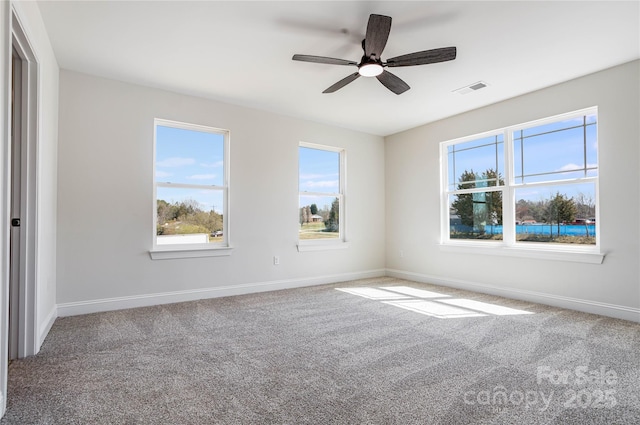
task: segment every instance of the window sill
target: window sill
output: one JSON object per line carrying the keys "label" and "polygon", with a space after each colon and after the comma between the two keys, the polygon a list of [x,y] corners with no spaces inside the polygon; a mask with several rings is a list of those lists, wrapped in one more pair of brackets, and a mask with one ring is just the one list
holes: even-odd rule
{"label": "window sill", "polygon": [[233,248],[229,247],[200,247],[196,246],[186,247],[179,247],[171,246],[173,247],[161,248],[156,248],[149,251],[150,256],[152,260],[174,259],[187,258],[199,258],[208,257],[229,256],[231,255]]}
{"label": "window sill", "polygon": [[452,252],[483,255],[492,255],[536,259],[562,261],[597,264],[602,264],[605,254],[592,250],[568,247],[546,246],[542,247],[534,246],[528,246],[524,247],[518,246],[507,246],[500,244],[482,244],[474,243],[464,244],[444,243],[440,245],[440,250],[444,252]]}
{"label": "window sill", "polygon": [[329,243],[323,242],[325,243],[312,242],[303,244],[299,243],[297,246],[298,252],[317,251],[345,249],[349,248],[349,243],[342,241],[333,241]]}

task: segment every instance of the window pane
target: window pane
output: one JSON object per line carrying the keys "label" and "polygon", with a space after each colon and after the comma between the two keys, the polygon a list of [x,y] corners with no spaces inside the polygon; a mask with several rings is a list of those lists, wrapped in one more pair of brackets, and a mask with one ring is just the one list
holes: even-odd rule
{"label": "window pane", "polygon": [[516,241],[525,242],[544,242],[578,244],[596,244],[597,225],[595,215],[596,206],[595,189],[595,183],[582,183],[580,184],[567,184],[530,188],[516,189],[515,193],[516,231]]}
{"label": "window pane", "polygon": [[199,185],[213,185],[222,186],[224,181],[223,177],[224,173],[223,163],[224,159],[224,136],[220,134],[156,125],[156,182],[165,183],[175,183]]}
{"label": "window pane", "polygon": [[564,180],[597,175],[597,131],[594,116],[565,120],[513,132],[514,146],[514,174],[516,183],[527,183],[554,180]]}
{"label": "window pane", "polygon": [[156,232],[158,245],[173,244],[223,242],[223,190],[171,188],[158,187],[156,208],[157,224]]}
{"label": "window pane", "polygon": [[450,195],[449,199],[450,213],[450,239],[479,239],[502,240],[502,191],[484,192]]}
{"label": "window pane", "polygon": [[328,239],[339,238],[340,202],[338,197],[330,196],[309,196],[301,195],[299,205],[299,240],[318,239]]}
{"label": "window pane", "polygon": [[340,189],[340,153],[332,151],[303,147],[299,147],[299,192],[339,193]]}
{"label": "window pane", "polygon": [[494,186],[498,184],[503,185],[504,159],[504,150],[503,134],[466,142],[448,146],[448,187],[450,191],[469,188]]}

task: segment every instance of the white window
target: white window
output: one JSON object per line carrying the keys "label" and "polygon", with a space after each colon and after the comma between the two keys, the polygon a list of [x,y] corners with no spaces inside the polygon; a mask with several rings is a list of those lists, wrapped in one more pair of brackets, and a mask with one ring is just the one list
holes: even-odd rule
{"label": "white window", "polygon": [[553,250],[564,249],[587,252],[597,252],[599,238],[597,193],[598,181],[597,132],[597,108],[588,109],[441,143],[442,183],[442,238],[444,244],[468,244]]}
{"label": "white window", "polygon": [[[197,125],[155,119],[154,166],[154,218],[152,258],[171,258],[192,256],[226,255],[219,250],[229,246],[228,205],[228,173],[229,131]],[[179,253],[174,256],[166,253]]]}
{"label": "white window", "polygon": [[344,149],[305,143],[300,143],[299,150],[299,218],[298,222],[299,234],[299,249],[304,251],[304,247],[344,247],[345,237],[345,153]]}

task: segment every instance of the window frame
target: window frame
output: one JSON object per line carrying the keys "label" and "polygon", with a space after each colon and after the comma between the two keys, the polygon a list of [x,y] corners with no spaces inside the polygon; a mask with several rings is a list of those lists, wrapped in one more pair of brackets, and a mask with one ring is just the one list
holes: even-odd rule
{"label": "window frame", "polygon": [[[440,166],[441,172],[440,197],[441,217],[440,246],[443,251],[479,254],[502,255],[519,257],[584,262],[600,264],[605,259],[600,247],[601,227],[599,209],[599,165],[598,144],[596,144],[597,168],[598,172],[596,176],[586,176],[587,163],[585,162],[585,176],[565,179],[551,179],[539,182],[516,183],[513,132],[589,115],[596,115],[596,126],[599,126],[598,108],[595,106],[566,113],[488,131],[446,141],[440,143]],[[585,245],[539,242],[516,242],[516,210],[515,201],[516,189],[563,185],[576,185],[582,183],[593,183],[595,188],[595,213],[597,228],[595,245]],[[449,176],[448,147],[502,134],[504,143],[503,151],[504,159],[504,185],[465,189],[449,189]],[[503,229],[503,240],[450,239],[449,197],[453,194],[502,191],[503,211],[502,223]],[[599,134],[596,130],[596,142]]]}
{"label": "window frame", "polygon": [[[300,239],[298,229],[297,242],[297,248],[299,252],[338,249],[343,249],[349,247],[346,236],[346,168],[346,150],[345,148],[305,142],[299,142],[298,147],[298,195],[298,212],[300,209],[300,199],[302,195],[334,196],[339,199],[339,237],[332,239]],[[300,189],[300,148],[307,148],[339,153],[339,193],[329,192],[302,192]]]}
{"label": "window frame", "polygon": [[[232,248],[230,244],[229,195],[230,169],[230,130],[203,125],[163,119],[155,117],[154,122],[152,165],[153,198],[152,203],[152,238],[150,256],[152,260],[161,259],[192,258],[204,257],[225,256],[231,255]],[[188,188],[213,190],[222,191],[223,205],[222,211],[223,219],[223,240],[219,243],[181,244],[171,244],[157,245],[157,191],[158,187]],[[223,179],[222,186],[216,185],[210,185],[179,183],[159,183],[156,178],[157,130],[159,126],[215,134],[223,136]]]}

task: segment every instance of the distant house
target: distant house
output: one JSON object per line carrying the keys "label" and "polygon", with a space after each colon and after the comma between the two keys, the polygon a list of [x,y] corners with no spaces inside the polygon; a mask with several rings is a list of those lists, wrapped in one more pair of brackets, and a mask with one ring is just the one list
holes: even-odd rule
{"label": "distant house", "polygon": [[315,214],[311,216],[311,222],[322,222],[324,221],[323,217],[317,214]]}

